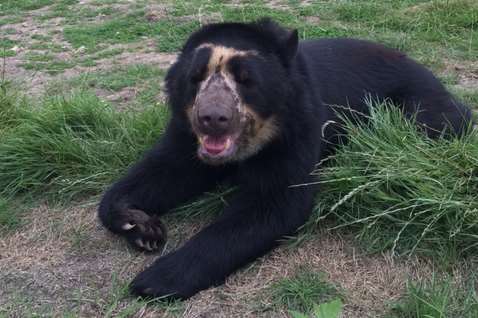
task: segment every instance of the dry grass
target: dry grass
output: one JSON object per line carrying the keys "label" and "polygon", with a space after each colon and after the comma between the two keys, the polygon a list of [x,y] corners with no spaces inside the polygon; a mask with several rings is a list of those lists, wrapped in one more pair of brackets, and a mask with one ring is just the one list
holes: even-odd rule
{"label": "dry grass", "polygon": [[[8,313],[21,315],[32,310],[41,311],[47,303],[58,315],[69,311],[82,316],[101,317],[112,307],[112,294],[118,282],[127,282],[133,275],[153,261],[155,257],[138,253],[128,248],[124,241],[107,233],[96,221],[96,207],[91,205],[72,208],[53,208],[43,205],[32,211],[28,218],[29,224],[22,230],[11,234],[0,241],[0,279],[3,283],[0,288],[0,311],[19,299],[28,300],[26,304],[22,304]],[[185,317],[287,317],[285,309],[273,306],[268,289],[274,282],[294,274],[297,268],[304,266],[325,273],[328,279],[345,291],[345,317],[373,317],[385,311],[387,303],[399,298],[408,278],[429,277],[433,269],[431,265],[418,260],[394,261],[387,255],[368,256],[359,251],[350,240],[323,232],[296,248],[285,245],[230,277],[225,285],[204,291],[184,303],[182,309],[168,314]],[[175,216],[168,219],[172,240],[167,249],[175,248],[207,222],[203,219],[182,221]],[[145,317],[165,314],[168,307],[140,307],[136,312],[136,317]],[[132,299],[124,297],[113,310],[120,313]]]}

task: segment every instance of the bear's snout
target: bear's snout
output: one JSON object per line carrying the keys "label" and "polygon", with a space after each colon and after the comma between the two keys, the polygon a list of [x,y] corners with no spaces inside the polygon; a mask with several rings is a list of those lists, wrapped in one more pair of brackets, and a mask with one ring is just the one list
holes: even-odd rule
{"label": "bear's snout", "polygon": [[211,105],[204,105],[203,107],[199,107],[197,113],[198,120],[199,130],[205,134],[213,136],[219,136],[223,135],[232,130],[234,116],[232,108],[227,106],[210,104]]}

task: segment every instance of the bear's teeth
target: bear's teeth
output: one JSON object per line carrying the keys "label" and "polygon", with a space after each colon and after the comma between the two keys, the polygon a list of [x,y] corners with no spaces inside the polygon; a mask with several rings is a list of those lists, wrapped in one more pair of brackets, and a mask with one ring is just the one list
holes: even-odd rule
{"label": "bear's teeth", "polygon": [[226,141],[225,149],[229,149],[230,145],[231,147],[232,141],[231,143],[231,138],[228,137]]}

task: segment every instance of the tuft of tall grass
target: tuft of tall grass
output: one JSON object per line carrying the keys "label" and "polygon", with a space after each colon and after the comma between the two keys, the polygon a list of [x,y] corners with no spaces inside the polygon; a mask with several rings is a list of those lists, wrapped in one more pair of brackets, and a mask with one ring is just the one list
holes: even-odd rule
{"label": "tuft of tall grass", "polygon": [[408,254],[416,251],[433,253],[444,249],[455,249],[460,256],[478,249],[478,137],[476,131],[462,137],[430,139],[417,129],[414,121],[405,119],[397,108],[387,105],[378,105],[371,113],[368,123],[346,122],[346,129],[348,133],[348,142],[329,158],[328,164],[318,167],[315,173],[319,175],[322,189],[318,197],[314,221],[318,222],[328,216],[333,216],[337,229],[346,227],[356,231],[358,238],[364,240],[370,248],[376,251],[389,249],[398,254]]}
{"label": "tuft of tall grass", "polygon": [[54,97],[45,99],[38,107],[30,106],[26,103],[19,104],[7,94],[0,96],[0,156],[0,194],[8,198],[21,193],[64,201],[80,195],[84,196],[98,193],[132,163],[138,159],[145,150],[151,146],[163,131],[169,114],[167,108],[160,106],[147,107],[141,112],[119,112],[93,94],[86,92],[77,92],[68,97]]}

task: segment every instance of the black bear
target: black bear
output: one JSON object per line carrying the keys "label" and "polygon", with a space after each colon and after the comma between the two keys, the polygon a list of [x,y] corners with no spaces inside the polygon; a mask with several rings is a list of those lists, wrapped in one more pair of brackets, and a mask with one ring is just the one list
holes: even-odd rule
{"label": "black bear", "polygon": [[309,217],[316,192],[314,187],[290,187],[314,181],[310,174],[314,167],[331,149],[336,140],[337,131],[328,124],[339,122],[336,111],[329,105],[344,105],[343,109],[367,113],[367,96],[380,100],[387,99],[402,107],[405,114],[416,114],[417,121],[431,137],[448,132],[461,134],[471,121],[471,111],[451,96],[432,73],[400,52],[371,42],[352,39],[327,39],[299,41],[297,31],[290,31],[267,19],[251,23],[221,23],[204,26],[189,37],[167,75],[166,84],[172,115],[166,131],[156,146],[122,178],[106,192],[99,205],[99,218],[109,230],[125,237],[133,246],[146,251],[157,251],[164,243],[166,231],[158,217],[224,182],[234,185],[238,188],[217,220],[198,233],[180,248],[160,258],[133,280],[130,287],[134,294],[153,297],[170,296],[185,299],[203,289],[222,283],[229,274],[272,249],[284,236],[292,235]]}

